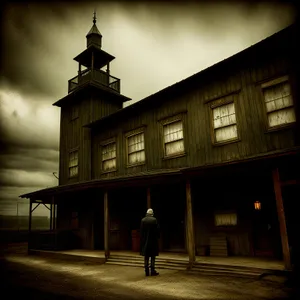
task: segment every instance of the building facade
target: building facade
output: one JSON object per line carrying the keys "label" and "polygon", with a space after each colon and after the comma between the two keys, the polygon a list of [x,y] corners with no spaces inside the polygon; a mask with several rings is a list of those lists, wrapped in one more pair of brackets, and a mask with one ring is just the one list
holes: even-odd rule
{"label": "building facade", "polygon": [[[293,202],[299,196],[299,181],[297,177],[299,162],[299,116],[297,83],[293,61],[293,25],[242,51],[184,80],[166,88],[124,109],[122,104],[130,99],[121,94],[121,80],[111,75],[110,65],[115,57],[102,50],[102,36],[97,28],[96,19],[87,37],[87,48],[74,59],[78,62],[78,75],[69,81],[68,95],[53,104],[61,108],[60,141],[59,186],[34,192],[20,196],[30,199],[31,207],[35,202],[48,203],[57,208],[57,216],[53,215],[51,247],[56,249],[69,248],[104,249],[107,257],[110,250],[132,250],[131,232],[138,229],[147,207],[152,207],[161,225],[161,251],[188,252],[191,262],[198,255],[225,256],[229,255],[273,257],[283,259],[287,268],[291,266],[291,251],[294,241],[293,227],[297,219]],[[28,247],[42,248],[39,237],[35,235]]]}

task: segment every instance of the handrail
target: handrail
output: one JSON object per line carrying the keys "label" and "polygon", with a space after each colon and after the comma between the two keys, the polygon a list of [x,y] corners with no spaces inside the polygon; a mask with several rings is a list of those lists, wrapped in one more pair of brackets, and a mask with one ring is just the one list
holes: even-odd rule
{"label": "handrail", "polygon": [[[69,94],[71,92],[79,86],[89,80],[92,80],[98,83],[108,87],[117,92],[120,93],[120,79],[111,75],[104,71],[95,69],[94,70],[88,69],[86,69],[79,74],[68,81],[68,90]],[[91,74],[87,77],[84,77],[88,75],[89,74]]]}

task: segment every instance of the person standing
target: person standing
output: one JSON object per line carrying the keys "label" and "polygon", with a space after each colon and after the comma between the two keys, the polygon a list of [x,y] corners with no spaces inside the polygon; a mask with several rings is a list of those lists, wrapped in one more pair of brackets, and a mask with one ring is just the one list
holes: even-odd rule
{"label": "person standing", "polygon": [[[146,276],[156,276],[160,274],[155,270],[155,257],[159,255],[159,246],[158,242],[160,235],[159,225],[157,220],[154,216],[153,210],[150,207],[147,211],[146,216],[141,220],[140,237],[140,253],[144,258],[144,264],[145,272]],[[151,272],[149,275],[149,260],[151,258]]]}

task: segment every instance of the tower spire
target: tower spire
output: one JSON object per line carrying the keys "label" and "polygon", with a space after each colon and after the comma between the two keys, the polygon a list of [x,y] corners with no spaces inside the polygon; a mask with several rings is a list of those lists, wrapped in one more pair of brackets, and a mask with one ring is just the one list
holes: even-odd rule
{"label": "tower spire", "polygon": [[97,21],[96,14],[96,9],[94,9],[93,20],[93,24],[96,24],[96,19]]}

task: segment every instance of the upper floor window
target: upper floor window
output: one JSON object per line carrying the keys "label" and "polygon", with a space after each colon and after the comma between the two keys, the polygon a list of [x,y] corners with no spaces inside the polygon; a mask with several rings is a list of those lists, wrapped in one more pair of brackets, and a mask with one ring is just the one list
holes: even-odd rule
{"label": "upper floor window", "polygon": [[127,160],[128,165],[130,165],[141,164],[145,162],[145,149],[144,136],[144,132],[138,131],[140,132],[134,133],[133,133],[127,136],[127,146],[128,162]]}
{"label": "upper floor window", "polygon": [[262,85],[267,116],[268,120],[268,127],[272,128],[292,123],[296,121],[295,113],[293,105],[293,101],[291,93],[291,88],[287,76],[268,82]]}
{"label": "upper floor window", "polygon": [[220,143],[238,139],[237,124],[236,117],[234,101],[230,103],[222,104],[216,107],[212,107],[213,127],[214,135],[214,139],[216,143]]}
{"label": "upper floor window", "polygon": [[116,170],[116,142],[111,142],[102,146],[102,171],[107,172]]}
{"label": "upper floor window", "polygon": [[69,153],[69,177],[74,177],[78,175],[78,150],[74,150]]}
{"label": "upper floor window", "polygon": [[183,125],[183,124],[182,120],[177,120],[170,123],[164,124],[163,127],[164,149],[164,155],[167,156],[171,156],[181,154],[183,154],[185,150],[184,147]]}

